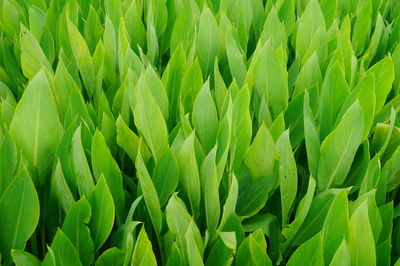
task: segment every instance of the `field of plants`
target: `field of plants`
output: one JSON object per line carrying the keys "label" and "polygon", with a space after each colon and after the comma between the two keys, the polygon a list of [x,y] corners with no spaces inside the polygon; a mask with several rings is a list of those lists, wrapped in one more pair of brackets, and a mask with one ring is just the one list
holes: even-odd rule
{"label": "field of plants", "polygon": [[0,0],[0,265],[32,266],[123,265],[201,265],[378,266],[400,265],[400,1],[396,0]]}

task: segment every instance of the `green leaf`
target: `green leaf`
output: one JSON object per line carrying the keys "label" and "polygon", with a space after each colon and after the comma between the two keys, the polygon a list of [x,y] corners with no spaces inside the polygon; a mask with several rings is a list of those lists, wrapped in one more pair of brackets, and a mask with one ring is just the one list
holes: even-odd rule
{"label": "green leaf", "polygon": [[365,201],[355,210],[350,219],[349,249],[351,256],[351,265],[375,265],[376,263],[375,248],[374,239],[371,228],[368,215],[368,208],[367,201]]}
{"label": "green leaf", "polygon": [[90,232],[87,224],[89,223],[91,216],[91,208],[89,202],[83,197],[78,201],[73,204],[66,214],[62,227],[62,229],[65,234],[69,239],[76,249],[81,261],[84,265],[88,265],[92,263],[94,250],[93,242],[90,236]]}
{"label": "green leaf", "polygon": [[246,155],[245,160],[245,164],[249,168],[252,178],[259,178],[273,173],[275,162],[275,144],[273,139],[269,130],[264,123],[260,127]]}
{"label": "green leaf", "polygon": [[98,180],[103,173],[112,196],[117,216],[117,219],[121,224],[125,216],[125,198],[122,180],[121,172],[116,161],[114,159],[101,133],[97,129],[92,140],[91,150],[92,160],[92,165],[95,178]]}
{"label": "green leaf", "polygon": [[12,250],[12,252],[11,254],[14,262],[16,266],[39,266],[41,265],[41,261],[33,255],[27,252],[26,252],[19,250]]}
{"label": "green leaf", "polygon": [[185,236],[186,244],[187,254],[189,265],[204,265],[203,262],[202,255],[201,251],[197,245],[195,237],[196,229],[198,230],[193,220],[191,220],[187,229]]}
{"label": "green leaf", "polygon": [[24,250],[27,241],[34,232],[39,220],[39,199],[32,181],[26,169],[22,169],[9,185],[0,199],[0,224],[2,225],[0,229],[0,251],[3,256],[5,263],[9,263],[11,260],[11,250],[14,249]]}
{"label": "green leaf", "polygon": [[372,25],[372,21],[371,14],[372,10],[371,1],[365,1],[363,6],[357,15],[353,29],[352,39],[352,43],[354,48],[355,54],[357,56],[361,55],[367,47],[370,39],[370,33]]}
{"label": "green leaf", "polygon": [[228,220],[231,215],[235,214],[235,210],[237,202],[238,194],[238,182],[235,175],[233,174],[231,178],[231,183],[229,189],[228,195],[227,195],[225,203],[223,207],[223,210],[220,222],[218,229],[222,229],[226,224]]}
{"label": "green leaf", "polygon": [[217,111],[212,95],[211,96],[209,81],[206,81],[202,88],[197,95],[193,105],[192,122],[196,130],[205,152],[209,152],[212,148],[214,146],[218,127],[218,116]]}
{"label": "green leaf", "polygon": [[212,72],[215,59],[218,53],[219,48],[218,33],[218,26],[214,16],[208,7],[205,7],[202,12],[200,17],[200,21],[196,45],[196,53],[199,59],[199,62],[203,72],[203,76],[206,77]]}
{"label": "green leaf", "polygon": [[316,185],[315,179],[311,176],[310,176],[308,184],[308,186],[306,194],[302,199],[299,204],[298,208],[297,208],[295,217],[292,223],[288,224],[282,231],[282,235],[287,239],[287,243],[291,243],[290,242],[296,234],[302,225],[307,216],[308,213],[310,209],[312,203]]}
{"label": "green leaf", "polygon": [[207,230],[212,238],[218,226],[220,215],[220,209],[219,186],[219,182],[217,174],[216,157],[217,147],[214,147],[206,157],[203,161],[201,168],[201,185],[203,194],[205,209],[207,225]]}
{"label": "green leaf", "polygon": [[61,163],[59,159],[57,159],[56,167],[55,168],[53,172],[52,178],[51,189],[57,198],[59,202],[65,213],[67,213],[71,206],[74,204],[75,200],[73,195],[65,179],[62,168]]}
{"label": "green leaf", "polygon": [[320,62],[324,62],[327,53],[326,48],[325,36],[326,26],[324,16],[319,4],[317,0],[310,0],[307,5],[299,21],[296,38],[296,54],[298,54],[303,63],[316,51]]}
{"label": "green leaf", "polygon": [[375,79],[373,74],[369,74],[358,83],[347,98],[343,105],[336,121],[339,121],[340,119],[351,104],[358,99],[361,106],[363,110],[364,120],[364,127],[363,140],[367,138],[371,129],[373,123],[375,111],[375,90],[374,85]]}
{"label": "green leaf", "polygon": [[287,264],[288,266],[297,265],[295,266],[306,265],[324,265],[324,261],[322,247],[322,243],[321,234],[319,233],[312,238],[297,248],[296,250],[290,258]]}
{"label": "green leaf", "polygon": [[306,90],[310,90],[313,86],[318,86],[316,87],[320,88],[322,84],[322,76],[319,64],[318,57],[316,53],[314,53],[314,54],[310,56],[301,68],[295,82],[295,87],[292,98],[300,94],[304,91]]}
{"label": "green leaf", "polygon": [[168,200],[170,196],[175,190],[178,184],[179,180],[179,172],[177,159],[169,148],[164,154],[160,161],[156,164],[153,172],[152,179],[160,201],[160,205],[164,206]]}
{"label": "green leaf", "polygon": [[[118,117],[116,121],[116,130],[117,134],[116,138],[117,140],[117,144],[125,151],[132,161],[135,161],[136,159],[139,146],[140,139],[126,124],[121,116],[118,116]],[[147,147],[143,142],[141,145],[141,150],[144,161],[146,161],[150,158],[151,154]]]}
{"label": "green leaf", "polygon": [[124,262],[125,252],[115,247],[112,247],[103,252],[100,256],[96,261],[95,265],[98,266],[114,266],[123,265]]}
{"label": "green leaf", "polygon": [[379,112],[384,105],[387,97],[392,88],[392,84],[394,80],[394,67],[393,62],[390,56],[388,56],[383,59],[374,65],[368,70],[366,74],[370,74],[370,73],[374,74],[375,80],[375,92],[376,100],[375,109],[375,113]]}
{"label": "green leaf", "polygon": [[251,123],[251,119],[249,111],[250,97],[248,88],[244,86],[239,92],[235,99],[233,106],[232,120],[231,145],[231,160],[233,160],[231,164],[234,168],[238,167],[245,156],[250,145],[251,139],[252,130]]}
{"label": "green leaf", "polygon": [[34,78],[39,71],[43,68],[47,71],[48,74],[52,74],[52,68],[38,41],[32,33],[21,23],[20,41],[21,51],[21,67],[24,74],[28,79]]}
{"label": "green leaf", "polygon": [[56,104],[51,91],[50,85],[43,70],[42,70],[31,80],[22,97],[18,103],[11,123],[9,132],[17,147],[22,150],[23,154],[29,165],[35,167],[38,172],[41,185],[45,182],[46,176],[51,170],[52,163],[62,132],[61,124],[60,123]]}
{"label": "green leaf", "polygon": [[58,229],[50,248],[43,261],[42,265],[82,265],[78,255],[77,251],[71,242],[64,233],[61,229]]}
{"label": "green leaf", "polygon": [[134,110],[133,109],[134,114],[135,124],[144,138],[152,153],[154,157],[157,163],[161,158],[166,149],[169,147],[168,138],[168,132],[166,124],[162,113],[157,102],[150,91],[142,86],[136,87],[136,96],[135,94],[136,104]]}
{"label": "green leaf", "polygon": [[93,94],[96,85],[96,79],[94,67],[93,63],[88,46],[79,31],[76,27],[71,21],[70,19],[67,19],[67,25],[69,40],[72,47],[77,47],[74,49],[72,49],[74,58],[77,65],[82,76],[85,86],[87,94],[88,94],[90,98]]}
{"label": "green leaf", "polygon": [[236,208],[236,213],[241,216],[251,217],[263,208],[267,201],[270,193],[277,181],[278,177],[276,173],[256,179],[253,179],[247,169],[245,169],[244,173],[238,173],[239,190]]}
{"label": "green leaf", "polygon": [[0,177],[1,175],[0,182],[0,197],[4,192],[13,178],[14,174],[17,169],[18,160],[16,147],[14,143],[11,138],[7,135],[0,143]]}
{"label": "green leaf", "polygon": [[114,222],[115,212],[113,199],[109,189],[106,181],[103,175],[101,175],[93,191],[89,196],[88,200],[91,206],[92,212],[92,216],[89,225],[91,235],[93,239],[94,245],[94,250],[97,251],[104,243],[108,237],[112,229]]}
{"label": "green leaf", "polygon": [[157,234],[160,234],[162,227],[162,214],[159,199],[157,195],[157,192],[147,170],[146,165],[144,164],[140,151],[137,156],[136,163],[137,175],[141,189],[143,194],[147,209],[154,227]]}
{"label": "green leaf", "polygon": [[347,243],[345,239],[343,239],[343,240],[339,247],[336,251],[334,255],[330,264],[328,265],[333,266],[344,266],[351,265],[350,262],[350,257],[351,257],[349,248]]}
{"label": "green leaf", "polygon": [[75,178],[75,183],[81,196],[85,196],[88,197],[92,191],[94,187],[94,183],[93,179],[86,157],[85,152],[82,145],[81,130],[81,125],[76,130],[72,138],[71,142],[70,163],[72,172]]}
{"label": "green leaf", "polygon": [[200,205],[201,191],[201,187],[199,173],[195,153],[194,141],[195,137],[195,132],[192,132],[182,145],[177,155],[177,159],[179,167],[179,173],[180,183],[185,193],[189,200],[193,216],[194,215],[198,215]]}
{"label": "green leaf", "polygon": [[135,245],[132,258],[131,265],[146,265],[150,266],[153,265],[157,265],[157,262],[154,254],[152,248],[152,244],[148,238],[144,226],[142,226],[142,227]]}
{"label": "green leaf", "polygon": [[318,166],[317,175],[318,187],[321,192],[331,187],[336,187],[342,185],[349,171],[356,152],[361,141],[364,128],[362,108],[357,100],[354,104],[352,104],[346,112],[336,128],[326,138],[323,142],[320,149],[321,154]]}
{"label": "green leaf", "polygon": [[282,226],[286,225],[288,217],[290,217],[291,206],[294,202],[296,196],[297,190],[297,171],[296,162],[292,150],[290,143],[289,135],[289,131],[287,130],[278,138],[276,145],[276,149],[279,156],[279,180],[281,197],[282,215]]}
{"label": "green leaf", "polygon": [[275,50],[281,46],[282,47],[286,47],[287,43],[287,37],[285,29],[285,25],[281,22],[278,16],[276,9],[272,7],[265,21],[263,31],[260,37],[260,41],[263,42],[267,42],[265,41],[270,40],[272,48]]}
{"label": "green leaf", "polygon": [[267,244],[265,240],[264,235],[260,229],[259,229],[248,236],[241,244],[235,257],[236,265],[272,265],[272,263],[266,252]]}
{"label": "green leaf", "polygon": [[306,91],[304,95],[303,115],[304,117],[304,132],[306,149],[308,162],[308,167],[310,172],[312,176],[317,176],[317,169],[320,153],[320,140],[315,120],[314,115],[310,106],[308,92]]}
{"label": "green leaf", "polygon": [[226,49],[227,56],[230,70],[231,70],[232,77],[235,79],[238,84],[239,87],[242,87],[246,74],[246,64],[245,66],[246,58],[244,52],[240,49],[240,45],[238,45],[238,40],[234,36],[233,32],[232,31],[228,33],[227,33],[225,37]]}
{"label": "green leaf", "polygon": [[330,262],[334,256],[337,249],[339,249],[342,243],[343,238],[348,239],[349,233],[349,212],[348,207],[347,192],[343,190],[335,196],[330,207],[326,217],[322,231],[323,244],[322,244],[325,262]]}
{"label": "green leaf", "polygon": [[324,80],[321,91],[321,96],[319,117],[320,125],[320,135],[322,141],[333,130],[335,125],[336,119],[340,111],[341,107],[349,94],[349,89],[345,79],[343,71],[336,62],[328,71]]}

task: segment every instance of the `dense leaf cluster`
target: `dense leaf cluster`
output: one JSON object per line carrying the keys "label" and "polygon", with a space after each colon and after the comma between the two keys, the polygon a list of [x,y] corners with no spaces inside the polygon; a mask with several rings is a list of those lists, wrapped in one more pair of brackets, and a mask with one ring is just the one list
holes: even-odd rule
{"label": "dense leaf cluster", "polygon": [[31,265],[307,265],[400,265],[400,115],[400,1],[396,0],[0,0],[0,264]]}

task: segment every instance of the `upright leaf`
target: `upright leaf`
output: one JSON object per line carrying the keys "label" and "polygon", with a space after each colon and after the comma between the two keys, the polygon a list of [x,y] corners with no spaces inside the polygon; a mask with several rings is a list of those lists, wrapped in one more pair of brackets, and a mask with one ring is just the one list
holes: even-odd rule
{"label": "upright leaf", "polygon": [[156,190],[152,181],[149,175],[145,164],[144,163],[140,152],[139,151],[136,161],[137,175],[141,189],[143,194],[147,209],[156,232],[156,233],[160,234],[162,227],[162,214],[159,199]]}
{"label": "upright leaf", "polygon": [[32,181],[26,169],[23,169],[13,180],[9,185],[0,199],[0,251],[3,256],[5,263],[11,263],[11,250],[14,249],[24,250],[27,241],[34,232],[39,220],[39,199]]}
{"label": "upright leaf", "polygon": [[211,96],[209,81],[206,81],[202,88],[196,97],[193,107],[192,120],[194,126],[199,136],[199,139],[202,144],[204,148],[205,152],[209,152],[215,144],[215,142],[218,126],[218,116],[217,111],[212,95]]}
{"label": "upright leaf", "polygon": [[42,185],[45,181],[46,175],[50,172],[55,153],[62,133],[62,129],[60,123],[56,104],[51,91],[50,85],[46,77],[44,70],[40,70],[35,76],[29,84],[17,105],[9,130],[11,136],[19,149],[21,149],[29,164],[37,169],[40,179]]}
{"label": "upright leaf", "polygon": [[106,181],[107,181],[107,185],[111,193],[115,207],[116,212],[118,221],[121,223],[125,215],[125,198],[122,180],[121,172],[116,161],[114,159],[106,143],[104,138],[100,132],[96,130],[92,140],[91,150],[92,158],[92,165],[95,178],[98,180],[103,173]]}
{"label": "upright leaf", "polygon": [[94,245],[94,250],[97,251],[104,243],[108,237],[112,229],[114,222],[115,212],[113,199],[103,174],[99,179],[93,191],[90,195],[88,199],[91,206],[92,212],[92,216],[89,224],[91,235],[93,239]]}
{"label": "upright leaf", "polygon": [[336,187],[342,185],[349,171],[356,152],[362,138],[364,127],[362,108],[357,100],[346,112],[336,128],[326,138],[323,142],[320,149],[320,158],[318,166],[317,175],[318,187],[321,192],[331,187]]}
{"label": "upright leaf", "polygon": [[218,35],[218,26],[214,16],[209,8],[205,6],[200,17],[200,21],[197,39],[196,48],[196,53],[199,58],[199,62],[203,72],[203,76],[206,77],[212,72],[215,59],[218,53],[219,48]]}
{"label": "upright leaf", "polygon": [[288,130],[281,135],[277,141],[276,145],[276,149],[279,156],[279,180],[281,197],[282,215],[282,226],[286,225],[288,217],[290,216],[291,207],[295,199],[297,191],[297,171],[296,162],[292,150],[290,143],[289,134]]}

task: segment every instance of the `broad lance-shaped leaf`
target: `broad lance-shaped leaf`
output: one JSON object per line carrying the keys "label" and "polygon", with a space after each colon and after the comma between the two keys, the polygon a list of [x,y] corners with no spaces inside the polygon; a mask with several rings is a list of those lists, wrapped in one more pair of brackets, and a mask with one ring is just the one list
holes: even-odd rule
{"label": "broad lance-shaped leaf", "polygon": [[259,229],[254,232],[250,234],[242,243],[239,248],[237,254],[235,255],[236,265],[264,265],[268,266],[273,264],[272,263],[266,252],[267,244],[263,232]]}
{"label": "broad lance-shaped leaf", "polygon": [[307,216],[308,212],[310,209],[312,202],[316,186],[316,182],[314,178],[310,176],[306,195],[303,198],[300,202],[298,208],[297,207],[295,218],[293,222],[288,225],[282,230],[282,234],[287,240],[283,246],[285,250],[287,246],[288,246],[302,225]]}
{"label": "broad lance-shaped leaf", "polygon": [[77,251],[71,242],[61,229],[58,229],[56,234],[52,242],[51,246],[44,259],[42,265],[46,266],[55,265],[78,265],[76,266],[82,265]]}
{"label": "broad lance-shaped leaf", "polygon": [[375,101],[376,103],[375,96],[375,79],[373,74],[368,74],[365,78],[361,79],[353,89],[350,94],[345,101],[341,108],[341,111],[336,119],[337,123],[342,118],[344,113],[348,108],[352,104],[358,99],[361,107],[363,111],[364,121],[364,127],[363,140],[367,138],[371,129],[374,120],[375,108]]}
{"label": "broad lance-shaped leaf", "polygon": [[250,96],[248,88],[244,86],[239,92],[235,99],[233,107],[232,120],[232,134],[230,154],[231,158],[231,167],[235,168],[238,167],[245,156],[250,145],[252,132],[251,119],[249,111],[250,100]]}
{"label": "broad lance-shaped leaf", "polygon": [[133,110],[134,114],[135,124],[144,138],[153,155],[156,162],[158,162],[161,158],[166,149],[169,147],[168,138],[168,132],[166,124],[161,110],[157,102],[150,91],[146,88],[142,86],[138,86],[136,89],[136,93],[135,97],[136,101],[135,109]]}
{"label": "broad lance-shaped leaf", "polygon": [[196,216],[199,214],[201,192],[199,172],[196,159],[194,143],[195,134],[194,130],[184,142],[181,147],[177,155],[177,159],[179,166],[179,171],[180,183],[189,200],[191,208],[192,214]]}
{"label": "broad lance-shaped leaf", "polygon": [[278,138],[276,145],[276,149],[279,156],[279,180],[281,196],[282,214],[282,226],[286,225],[288,217],[290,216],[290,210],[293,203],[295,199],[297,191],[297,171],[296,162],[292,150],[290,143],[289,134],[289,130],[287,130]]}
{"label": "broad lance-shaped leaf", "polygon": [[[166,219],[168,227],[173,234],[176,235],[178,242],[183,250],[186,246],[186,233],[193,219],[189,214],[186,209],[186,207],[181,199],[180,199],[175,192],[170,198],[167,205],[166,210]],[[196,246],[201,254],[204,252],[203,243],[200,232],[196,225],[193,224],[191,229]],[[185,259],[188,260],[188,259],[185,252]]]}
{"label": "broad lance-shaped leaf", "polygon": [[168,200],[170,196],[175,190],[178,184],[179,180],[179,172],[178,163],[175,156],[169,148],[164,154],[160,161],[156,164],[154,169],[152,179],[160,201],[160,205],[163,207]]}
{"label": "broad lance-shaped leaf", "polygon": [[349,248],[347,243],[345,239],[343,239],[343,240],[339,247],[336,251],[329,265],[332,266],[338,266],[349,265],[351,264],[350,257],[351,257]]}
{"label": "broad lance-shaped leaf", "polygon": [[82,144],[81,133],[81,125],[76,130],[72,138],[71,142],[70,163],[72,172],[75,178],[75,184],[77,187],[80,195],[88,197],[93,189],[94,187],[94,183],[93,179],[87,160]]}
{"label": "broad lance-shaped leaf", "polygon": [[287,264],[289,266],[319,266],[324,265],[324,261],[322,248],[322,244],[321,233],[318,233],[312,238],[307,241],[297,248],[290,258]]}
{"label": "broad lance-shaped leaf", "polygon": [[[289,94],[288,87],[288,74],[285,67],[282,65],[285,60],[281,57],[284,55],[278,53],[278,51],[274,51],[272,47],[270,42],[267,42],[262,50],[262,54],[258,61],[258,65],[255,69],[261,68],[261,72],[258,72],[257,78],[261,80],[256,82],[261,83],[265,88],[263,94],[265,94],[268,104],[270,107],[272,118],[275,119],[280,115],[280,113],[285,111],[287,107],[288,103]],[[264,71],[263,68],[267,68]]]}
{"label": "broad lance-shaped leaf", "polygon": [[317,176],[317,167],[319,159],[320,147],[320,140],[317,128],[315,121],[314,115],[310,106],[309,95],[307,91],[305,91],[304,96],[303,114],[304,118],[304,131],[306,150],[307,154],[308,166],[310,172],[312,176]]}
{"label": "broad lance-shaped leaf", "polygon": [[375,81],[375,95],[376,97],[375,112],[379,112],[384,105],[387,97],[391,90],[394,79],[394,65],[391,57],[388,56],[383,59],[371,67],[367,72],[367,74],[374,73]]}
{"label": "broad lance-shaped leaf", "polygon": [[218,128],[218,116],[216,107],[212,96],[210,90],[209,80],[207,80],[198,94],[194,102],[192,116],[192,122],[195,128],[203,147],[205,152],[209,152],[215,144],[215,140]]}
{"label": "broad lance-shaped leaf", "polygon": [[198,56],[200,65],[202,69],[204,77],[208,77],[208,75],[212,72],[215,59],[218,53],[219,48],[218,33],[218,25],[215,18],[213,14],[208,7],[205,7],[202,12],[200,17],[200,21],[197,39],[196,48],[196,53]]}
{"label": "broad lance-shaped leaf", "polygon": [[29,79],[31,79],[44,67],[48,73],[53,73],[51,66],[38,41],[32,33],[21,23],[20,41],[21,51],[21,64],[22,70],[25,76]]}
{"label": "broad lance-shaped leaf", "polygon": [[298,23],[298,28],[296,38],[296,54],[298,54],[303,63],[316,51],[318,55],[319,60],[323,60],[326,55],[326,51],[325,34],[326,26],[324,16],[319,4],[317,0],[309,0],[307,5]]}
{"label": "broad lance-shaped leaf", "polygon": [[138,152],[136,163],[137,175],[142,192],[144,197],[145,203],[155,230],[157,234],[161,234],[162,224],[162,214],[158,197],[157,192],[147,170],[146,166],[143,161],[141,154],[141,152]]}
{"label": "broad lance-shaped leaf", "polygon": [[238,183],[235,175],[233,174],[232,173],[230,188],[224,205],[222,214],[219,226],[218,228],[219,230],[223,228],[227,222],[230,216],[234,214],[237,202],[238,194]]}
{"label": "broad lance-shaped leaf", "polygon": [[97,251],[104,243],[108,237],[112,229],[114,222],[115,215],[114,202],[106,181],[103,175],[101,175],[93,191],[89,197],[88,200],[91,206],[92,212],[92,216],[90,220],[89,226],[91,234],[94,244],[94,250]]}
{"label": "broad lance-shaped leaf", "polygon": [[61,206],[65,213],[67,213],[71,206],[74,204],[75,200],[73,195],[65,179],[62,168],[61,163],[59,158],[57,158],[57,163],[52,175],[51,191],[54,193],[58,200]]}
{"label": "broad lance-shaped leaf", "polygon": [[189,224],[189,225],[185,234],[186,247],[188,260],[189,265],[203,265],[203,257],[202,250],[201,252],[197,246],[197,245],[195,237],[196,230],[198,230],[196,225],[194,221],[193,222],[193,218]]}
{"label": "broad lance-shaped leaf", "polygon": [[272,48],[275,50],[280,47],[278,46],[286,47],[287,37],[285,29],[285,25],[281,22],[279,18],[276,10],[275,7],[272,7],[265,21],[263,31],[260,37],[260,41],[263,42],[270,40]]}
{"label": "broad lance-shaped leaf", "polygon": [[234,37],[233,30],[232,31],[226,34],[225,39],[226,47],[226,51],[228,59],[229,66],[232,76],[236,81],[237,82],[239,87],[242,87],[246,74],[246,58],[238,43],[238,39]]}
{"label": "broad lance-shaped leaf", "polygon": [[42,265],[41,261],[38,258],[31,254],[27,252],[19,250],[14,250],[16,249],[12,250],[12,257],[14,262],[16,266],[38,266]]}
{"label": "broad lance-shaped leaf", "polygon": [[322,140],[332,131],[335,125],[336,118],[338,115],[342,106],[346,99],[349,94],[349,89],[347,84],[342,70],[336,62],[328,71],[324,80],[321,91],[321,96],[319,117],[320,125],[320,135]]}
{"label": "broad lance-shaped leaf", "polygon": [[348,239],[349,231],[349,213],[347,196],[347,192],[344,190],[337,194],[333,200],[329,210],[323,226],[322,233],[323,244],[322,244],[325,262],[330,262],[334,256],[335,252],[339,248],[341,244],[343,239]]}
{"label": "broad lance-shaped leaf", "polygon": [[96,84],[96,76],[93,63],[88,46],[79,31],[71,21],[68,17],[67,20],[67,26],[69,38],[71,44],[73,53],[75,60],[83,79],[87,93],[90,98],[93,94]]}
{"label": "broad lance-shaped leaf", "polygon": [[92,164],[94,175],[97,180],[100,178],[101,174],[104,174],[105,180],[107,181],[107,185],[111,193],[115,206],[118,222],[121,223],[125,217],[125,196],[123,187],[122,180],[121,172],[108,147],[102,134],[101,134],[97,129],[92,140],[91,151],[92,157]]}
{"label": "broad lance-shaped leaf", "polygon": [[370,224],[368,213],[368,200],[364,200],[364,202],[355,210],[350,219],[349,247],[351,256],[351,264],[356,266],[361,265],[376,265],[375,244],[373,235]]}
{"label": "broad lance-shaped leaf", "polygon": [[65,234],[69,239],[76,249],[81,260],[84,265],[88,265],[92,263],[94,249],[93,242],[91,238],[89,229],[87,225],[89,223],[91,216],[91,208],[89,203],[83,196],[81,199],[73,204],[67,213],[65,217],[63,222],[62,229]]}
{"label": "broad lance-shaped leaf", "polygon": [[137,240],[135,246],[132,257],[131,266],[137,265],[141,265],[156,266],[157,264],[156,258],[153,251],[151,241],[149,240],[144,226],[142,226]]}
{"label": "broad lance-shaped leaf", "polygon": [[217,228],[220,216],[220,209],[219,186],[219,182],[217,174],[216,159],[216,155],[217,147],[215,146],[206,157],[203,161],[201,169],[201,186],[202,188],[205,207],[207,226],[207,230],[212,238],[214,233]]}
{"label": "broad lance-shaped leaf", "polygon": [[244,161],[247,166],[248,167],[253,178],[259,178],[273,173],[275,161],[275,144],[270,132],[266,125],[263,123],[260,127],[247,153]]}
{"label": "broad lance-shaped leaf", "polygon": [[[137,153],[138,151],[140,139],[126,124],[123,119],[121,115],[119,115],[116,121],[117,144],[125,151],[132,161],[136,160]],[[144,162],[146,161],[152,156],[147,146],[143,142],[141,145],[141,150]]]}
{"label": "broad lance-shaped leaf", "polygon": [[17,147],[22,150],[23,156],[27,160],[29,165],[37,169],[39,176],[39,180],[42,185],[45,181],[46,175],[50,172],[55,153],[62,133],[62,128],[60,123],[56,104],[51,91],[50,86],[45,73],[42,69],[31,81],[25,91],[17,106],[11,123],[9,132]]}
{"label": "broad lance-shaped leaf", "polygon": [[115,247],[112,247],[103,252],[100,256],[96,261],[95,265],[98,266],[115,266],[122,265],[124,264],[125,252]]}
{"label": "broad lance-shaped leaf", "polygon": [[323,142],[320,149],[320,158],[318,166],[317,177],[318,187],[321,192],[329,188],[342,185],[349,171],[356,152],[362,138],[364,127],[362,108],[357,100],[355,103],[351,105],[336,128],[326,138]]}
{"label": "broad lance-shaped leaf", "polygon": [[11,250],[14,249],[24,250],[26,242],[34,232],[39,220],[39,199],[33,183],[26,169],[22,169],[9,185],[0,199],[0,252],[2,255],[5,263],[9,263],[11,260]]}

